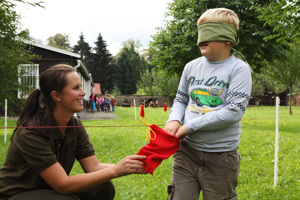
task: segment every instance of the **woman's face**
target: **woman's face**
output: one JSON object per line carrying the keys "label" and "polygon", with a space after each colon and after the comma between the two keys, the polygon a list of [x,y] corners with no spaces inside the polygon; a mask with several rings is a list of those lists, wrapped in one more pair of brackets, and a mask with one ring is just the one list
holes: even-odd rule
{"label": "woman's face", "polygon": [[66,74],[67,85],[66,86],[62,91],[61,100],[59,104],[60,108],[65,110],[65,112],[72,114],[76,113],[74,112],[79,112],[83,110],[83,99],[86,93],[84,91],[81,86],[81,81],[79,76],[77,72],[71,72]]}

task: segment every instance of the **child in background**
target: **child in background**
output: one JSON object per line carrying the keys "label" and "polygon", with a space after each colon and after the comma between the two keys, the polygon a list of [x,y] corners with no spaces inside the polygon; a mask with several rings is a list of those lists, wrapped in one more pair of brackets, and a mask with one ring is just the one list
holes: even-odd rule
{"label": "child in background", "polygon": [[100,112],[101,108],[100,110],[102,103],[102,101],[101,96],[98,96],[96,102],[97,112]]}

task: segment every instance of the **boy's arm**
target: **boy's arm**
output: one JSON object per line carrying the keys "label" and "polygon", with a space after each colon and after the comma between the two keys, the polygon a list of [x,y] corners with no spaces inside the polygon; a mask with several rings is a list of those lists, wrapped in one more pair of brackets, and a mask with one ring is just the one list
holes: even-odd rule
{"label": "boy's arm", "polygon": [[180,122],[175,120],[176,121],[171,121],[166,124],[163,130],[164,130],[170,134],[174,136],[175,136],[177,131],[180,127]]}
{"label": "boy's arm", "polygon": [[206,113],[206,114],[193,119],[187,122],[187,130],[191,133],[195,131],[217,130],[228,127],[228,126],[237,122],[241,120],[248,104],[249,98],[250,100],[252,82],[250,69],[247,67],[241,67],[233,73],[231,79],[225,104],[220,110]]}

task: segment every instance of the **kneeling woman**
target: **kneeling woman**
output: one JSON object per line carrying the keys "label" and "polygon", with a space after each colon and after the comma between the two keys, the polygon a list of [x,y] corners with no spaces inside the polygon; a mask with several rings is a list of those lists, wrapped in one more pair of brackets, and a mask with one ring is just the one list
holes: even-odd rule
{"label": "kneeling woman", "polygon": [[[139,174],[145,174],[144,165],[140,160],[146,157],[136,155],[124,157],[117,165],[100,163],[94,154],[94,150],[87,133],[80,120],[73,116],[75,112],[80,112],[83,108],[83,98],[86,94],[81,87],[81,83],[80,78],[74,68],[68,65],[60,64],[48,69],[40,75],[40,89],[36,89],[31,92],[26,102],[23,110],[17,123],[17,127],[28,127],[15,129],[11,139],[11,143],[8,150],[5,162],[0,171],[0,200],[5,199],[13,200],[18,199],[30,200],[35,199],[51,200],[56,199],[64,200],[65,199],[113,199],[115,192],[111,179],[122,176],[134,173]],[[85,173],[69,176],[71,170],[76,158],[78,160]]]}

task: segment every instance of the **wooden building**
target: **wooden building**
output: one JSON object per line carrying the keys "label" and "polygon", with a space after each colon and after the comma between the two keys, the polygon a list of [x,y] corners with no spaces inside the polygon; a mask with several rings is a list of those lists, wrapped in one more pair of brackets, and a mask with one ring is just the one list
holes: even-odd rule
{"label": "wooden building", "polygon": [[[83,89],[86,93],[84,100],[84,106],[88,100],[94,85],[91,75],[88,71],[85,65],[82,61],[79,54],[70,52],[66,50],[40,44],[28,42],[27,45],[31,49],[32,53],[40,57],[38,59],[32,60],[33,64],[21,64],[19,68],[23,68],[27,72],[21,79],[22,84],[30,84],[34,88],[39,88],[39,75],[51,66],[62,63],[68,64],[74,67],[80,76],[82,84]],[[22,108],[15,107],[7,113],[10,115],[19,115]],[[17,95],[16,101],[20,101],[21,96],[25,94],[20,91],[16,91],[16,97]],[[4,107],[2,110],[0,107],[0,115],[4,116]]]}

